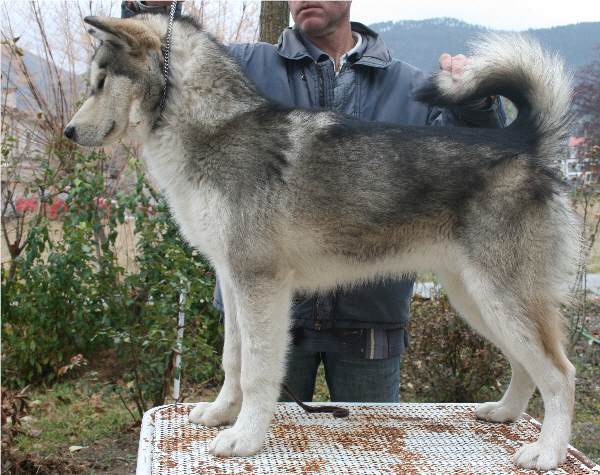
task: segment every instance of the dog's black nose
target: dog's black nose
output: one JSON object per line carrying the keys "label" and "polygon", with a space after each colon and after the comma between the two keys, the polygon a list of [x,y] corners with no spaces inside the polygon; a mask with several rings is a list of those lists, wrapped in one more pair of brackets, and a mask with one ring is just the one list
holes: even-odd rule
{"label": "dog's black nose", "polygon": [[73,140],[75,136],[75,127],[68,125],[64,130],[64,134],[68,139]]}

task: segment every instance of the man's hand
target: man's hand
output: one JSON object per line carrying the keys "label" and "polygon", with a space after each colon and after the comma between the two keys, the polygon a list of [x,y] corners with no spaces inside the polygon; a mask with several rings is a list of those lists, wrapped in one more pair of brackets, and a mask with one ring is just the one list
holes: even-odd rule
{"label": "man's hand", "polygon": [[[449,54],[445,53],[441,55],[439,60],[440,68],[444,71],[451,72],[453,81],[455,82],[459,81],[461,77],[463,69],[471,60],[467,56],[460,54],[453,57]],[[490,97],[461,104],[464,107],[475,110],[481,110],[490,108],[495,99],[495,95]]]}
{"label": "man's hand", "polygon": [[462,54],[452,57],[449,53],[444,53],[439,60],[440,68],[445,71],[451,72],[453,81],[459,80],[464,67],[470,60],[469,58]]}

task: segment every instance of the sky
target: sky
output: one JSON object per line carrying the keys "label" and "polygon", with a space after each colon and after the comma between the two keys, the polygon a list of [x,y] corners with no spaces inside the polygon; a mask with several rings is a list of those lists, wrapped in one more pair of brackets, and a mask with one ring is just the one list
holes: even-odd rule
{"label": "sky", "polygon": [[[532,28],[544,28],[588,21],[600,21],[600,0],[354,0],[351,11],[351,20],[368,24],[386,21],[413,20],[420,20],[443,17],[451,17],[473,24],[495,29],[520,31]],[[114,5],[120,5],[117,0]],[[233,0],[239,2],[243,0]]]}
{"label": "sky", "polygon": [[385,21],[418,20],[441,17],[449,17],[494,29],[522,31],[531,28],[545,28],[582,22],[600,21],[600,0],[594,0],[410,0],[354,0],[351,11],[351,20],[369,24]]}

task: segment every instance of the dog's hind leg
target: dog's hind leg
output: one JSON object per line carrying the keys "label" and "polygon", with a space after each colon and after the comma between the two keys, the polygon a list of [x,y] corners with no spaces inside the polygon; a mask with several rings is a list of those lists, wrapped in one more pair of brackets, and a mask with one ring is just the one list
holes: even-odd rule
{"label": "dog's hind leg", "polygon": [[475,411],[475,416],[480,419],[492,422],[507,423],[517,421],[526,410],[529,401],[535,389],[535,385],[532,379],[525,369],[513,356],[509,355],[507,351],[502,351],[509,360],[512,374],[509,386],[501,400],[497,402],[489,402],[479,405]]}
{"label": "dog's hind leg", "polygon": [[558,310],[550,297],[544,300],[541,292],[531,293],[537,297],[525,301],[520,292],[499,291],[489,282],[473,273],[464,279],[453,273],[441,273],[439,277],[457,311],[470,325],[502,350],[509,359],[513,373],[509,387],[501,401],[481,405],[476,411],[476,417],[496,422],[505,422],[517,420],[523,412],[536,385],[539,389],[545,404],[545,419],[538,441],[521,448],[516,454],[514,460],[517,465],[528,469],[549,470],[555,468],[564,461],[571,430],[571,418],[574,402],[574,369],[564,354]]}
{"label": "dog's hind leg", "polygon": [[285,371],[285,356],[289,340],[289,318],[292,294],[292,272],[287,274],[268,277],[255,275],[235,286],[238,309],[238,320],[241,338],[241,375],[240,380],[243,397],[240,413],[234,426],[224,430],[211,442],[209,449],[216,456],[250,456],[260,451],[275,409]]}
{"label": "dog's hind leg", "polygon": [[[511,341],[514,353],[532,377],[540,392],[544,403],[544,420],[540,436],[536,442],[524,446],[516,452],[514,459],[516,465],[524,468],[542,470],[552,470],[565,461],[567,447],[571,434],[572,415],[574,407],[575,369],[566,357],[562,345],[562,338],[558,334],[561,330],[551,326],[559,326],[559,310],[549,301],[545,306],[532,301],[530,308],[524,311],[532,314],[531,321],[538,322],[532,335],[523,332]],[[549,323],[546,327],[543,317]]]}
{"label": "dog's hind leg", "polygon": [[509,288],[505,281],[503,289],[494,285],[489,277],[471,271],[465,279],[472,302],[477,302],[483,328],[482,333],[502,349],[514,365],[515,374],[510,389],[496,408],[492,407],[488,414],[500,408],[498,415],[514,416],[524,403],[525,396],[529,394],[533,386],[527,379],[528,374],[540,391],[545,405],[545,418],[538,441],[523,447],[515,454],[514,461],[519,467],[541,470],[551,470],[564,462],[571,431],[571,420],[574,403],[574,368],[566,357],[563,348],[560,315],[552,297],[544,294],[544,289]]}
{"label": "dog's hind leg", "polygon": [[215,402],[211,403],[206,402],[197,404],[195,408],[190,412],[189,421],[211,427],[234,423],[239,413],[242,403],[242,393],[240,381],[241,367],[241,338],[234,292],[226,276],[219,274],[219,280],[225,311],[224,327],[225,331],[223,355],[222,362],[225,373],[225,378],[223,386]]}
{"label": "dog's hind leg", "polygon": [[496,337],[484,321],[478,306],[472,297],[461,276],[453,272],[439,271],[437,276],[448,294],[452,304],[459,314],[471,327],[501,350],[510,362],[512,375],[509,386],[502,399],[497,402],[490,402],[479,405],[475,411],[476,417],[487,421],[504,423],[517,421],[525,411],[529,401],[535,389],[535,384],[526,370],[508,350],[501,339]]}

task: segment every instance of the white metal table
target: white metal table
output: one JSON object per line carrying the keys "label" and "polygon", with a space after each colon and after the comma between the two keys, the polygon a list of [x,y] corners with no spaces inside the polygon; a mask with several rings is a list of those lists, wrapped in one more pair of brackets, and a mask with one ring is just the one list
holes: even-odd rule
{"label": "white metal table", "polygon": [[[475,404],[337,404],[350,409],[350,417],[337,419],[328,414],[309,414],[293,403],[279,403],[262,451],[253,457],[218,458],[208,452],[208,445],[222,428],[209,428],[190,423],[187,416],[195,404],[176,404],[154,408],[144,415],[141,433],[136,475],[241,474],[324,474],[337,475],[346,474],[367,475],[392,474],[415,475],[474,475],[535,474],[540,472],[515,468],[511,457],[519,447],[536,439],[539,433],[540,424],[526,414],[514,424],[496,424],[476,420],[473,414]],[[557,470],[549,471],[547,475],[569,474],[586,475],[600,475],[600,467],[585,457],[573,447],[569,447],[567,462]]]}

